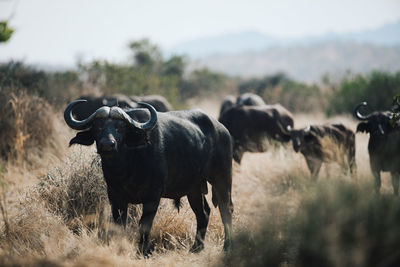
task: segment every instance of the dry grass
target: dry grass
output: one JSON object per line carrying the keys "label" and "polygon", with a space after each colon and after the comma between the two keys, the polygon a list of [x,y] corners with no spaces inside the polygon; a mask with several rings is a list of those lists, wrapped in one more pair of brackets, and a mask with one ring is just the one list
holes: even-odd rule
{"label": "dry grass", "polygon": [[4,183],[14,185],[18,185],[31,182],[35,175],[31,171],[44,173],[49,165],[57,162],[65,153],[67,147],[65,137],[69,130],[63,125],[60,114],[55,113],[53,109],[46,101],[39,97],[30,95],[21,90],[2,88],[0,91],[0,141],[0,177]]}
{"label": "dry grass", "polygon": [[[70,155],[60,162],[49,165],[46,172],[40,179],[30,177],[25,168],[21,175],[29,176],[34,182],[28,187],[23,183],[15,182],[14,188],[6,187],[1,198],[0,207],[3,211],[0,223],[0,265],[5,266],[181,266],[208,266],[226,264],[233,266],[250,266],[249,255],[256,266],[265,266],[265,262],[257,261],[265,256],[256,253],[263,253],[271,262],[282,262],[282,252],[285,247],[282,236],[288,223],[299,214],[299,207],[304,207],[305,203],[320,203],[327,195],[334,203],[335,195],[341,192],[335,185],[337,181],[346,181],[351,184],[351,188],[364,188],[362,192],[369,198],[371,190],[362,186],[371,180],[366,145],[369,137],[357,134],[357,150],[358,178],[353,178],[342,175],[337,164],[324,165],[317,183],[311,182],[308,169],[302,155],[295,153],[290,146],[275,148],[266,153],[246,153],[240,166],[235,164],[233,175],[233,200],[235,208],[233,220],[234,232],[237,236],[236,247],[240,250],[240,244],[248,244],[245,254],[238,254],[243,261],[232,262],[230,258],[225,258],[222,250],[223,242],[223,229],[218,210],[212,207],[210,221],[205,242],[205,250],[198,254],[192,254],[188,251],[194,240],[196,225],[194,215],[185,199],[179,214],[173,206],[170,200],[162,200],[153,225],[151,237],[155,250],[151,258],[145,259],[136,256],[138,220],[141,212],[141,208],[130,207],[128,227],[124,230],[110,222],[110,211],[101,170],[94,148],[81,147],[77,146],[69,149]],[[305,126],[309,123],[322,123],[327,120],[322,116],[296,115],[296,127]],[[391,184],[388,175],[383,175],[383,194],[392,194]],[[352,118],[335,118],[354,130],[356,125]],[[68,141],[65,136],[73,137],[73,133],[61,128],[65,133],[60,138],[66,147]],[[312,221],[313,213],[302,216]],[[212,115],[217,116],[218,109],[213,106]],[[259,248],[259,240],[267,245]],[[345,208],[343,203],[337,205],[338,209]],[[339,261],[331,266],[342,266]],[[208,111],[207,106],[197,105]],[[350,207],[361,209],[358,204]],[[342,225],[335,224],[336,229]],[[207,195],[209,202],[211,196]]]}

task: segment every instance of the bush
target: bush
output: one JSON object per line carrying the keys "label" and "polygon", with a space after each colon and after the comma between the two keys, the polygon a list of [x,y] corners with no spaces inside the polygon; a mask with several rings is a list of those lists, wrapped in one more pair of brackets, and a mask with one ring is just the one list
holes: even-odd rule
{"label": "bush", "polygon": [[0,144],[0,157],[4,160],[25,161],[32,166],[34,160],[33,157],[43,158],[45,152],[50,149],[56,156],[58,153],[58,139],[53,126],[54,112],[49,104],[40,97],[28,95],[25,91],[21,91],[10,89],[2,89],[0,92],[0,138],[2,141]]}
{"label": "bush", "polygon": [[400,92],[400,72],[392,74],[390,73],[378,71],[374,71],[367,75],[346,76],[339,84],[338,89],[334,90],[328,97],[328,106],[325,112],[329,115],[348,113],[352,114],[355,106],[361,102],[366,101],[373,111],[378,110],[389,110],[391,106],[393,96]]}
{"label": "bush", "polygon": [[400,236],[400,204],[397,198],[391,195],[374,195],[372,186],[365,186],[355,185],[343,182],[329,183],[321,183],[309,192],[309,196],[302,201],[296,213],[291,216],[286,216],[280,207],[271,208],[265,220],[260,223],[260,229],[252,234],[244,232],[235,237],[233,250],[223,258],[222,264],[229,266],[312,266],[397,266],[400,262],[400,254],[398,253]]}
{"label": "bush", "polygon": [[29,94],[44,95],[44,91],[46,91],[47,85],[46,87],[47,79],[45,71],[39,71],[32,67],[24,65],[22,62],[17,62],[12,61],[0,65],[0,88],[13,88],[14,90],[18,90],[23,87]]}
{"label": "bush", "polygon": [[23,91],[30,95],[39,96],[57,108],[63,106],[68,101],[80,94],[83,85],[79,77],[78,72],[72,71],[46,72],[24,64],[20,62],[9,61],[8,63],[0,64],[0,89],[11,88],[14,92],[19,91]]}
{"label": "bush", "polygon": [[[1,254],[6,253],[12,256],[26,257],[51,255],[54,256],[60,253],[60,250],[68,250],[70,246],[69,242],[72,236],[72,234],[64,224],[61,219],[48,212],[41,204],[34,200],[27,198],[21,203],[17,212],[11,215],[3,216],[3,223],[0,232],[0,242]],[[3,210],[8,208],[4,206],[5,201],[1,204]],[[0,255],[0,262],[4,260],[4,256]]]}
{"label": "bush", "polygon": [[266,76],[260,79],[254,78],[246,81],[242,81],[237,88],[240,94],[251,92],[260,95],[267,104],[272,104],[279,103],[294,112],[312,112],[321,110],[324,104],[321,100],[322,94],[319,87],[315,85],[308,85],[304,83],[297,82],[292,80],[282,73],[276,73],[278,74]]}
{"label": "bush", "polygon": [[228,77],[222,74],[213,72],[206,68],[195,70],[181,83],[180,92],[180,96],[182,99],[186,99],[194,97],[203,96],[203,97],[210,94],[218,94],[222,92],[227,89],[227,85]]}
{"label": "bush", "polygon": [[88,218],[96,219],[87,223],[101,224],[105,214],[104,211],[109,209],[106,185],[104,180],[99,157],[93,153],[88,153],[76,152],[69,156],[63,164],[53,169],[45,176],[41,178],[41,182],[38,188],[39,195],[48,210],[64,219],[65,222],[72,228],[77,227],[74,224],[76,218],[84,221]]}

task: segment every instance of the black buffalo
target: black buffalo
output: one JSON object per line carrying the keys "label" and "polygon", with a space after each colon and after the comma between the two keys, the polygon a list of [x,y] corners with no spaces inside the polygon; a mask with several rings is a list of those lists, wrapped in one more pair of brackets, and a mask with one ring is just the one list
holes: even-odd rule
{"label": "black buffalo", "polygon": [[137,103],[140,102],[144,102],[149,104],[153,106],[157,111],[162,112],[172,111],[173,110],[172,106],[167,100],[167,99],[160,95],[148,95],[146,96],[131,96],[130,99],[135,102]]}
{"label": "black buffalo", "polygon": [[290,137],[292,141],[294,150],[297,152],[301,152],[304,156],[312,177],[316,180],[323,162],[336,162],[340,164],[344,170],[350,170],[350,174],[354,174],[356,170],[355,149],[355,133],[341,124],[327,124],[325,125],[312,125],[305,128],[296,130],[290,129]]}
{"label": "black buffalo", "polygon": [[129,108],[133,108],[137,107],[137,103],[133,102],[130,98],[124,95],[120,94],[115,94],[113,95],[106,95],[98,97],[91,95],[84,95],[79,98],[87,101],[85,105],[79,105],[74,108],[73,113],[74,117],[79,120],[82,120],[88,117],[92,114],[99,108],[103,106],[107,106],[111,107],[113,106],[117,106],[124,109]]}
{"label": "black buffalo", "polygon": [[293,116],[289,111],[279,104],[274,105],[252,106],[235,106],[229,109],[222,114],[219,120],[229,131],[234,141],[233,152],[233,157],[236,162],[240,164],[244,152],[263,152],[267,150],[269,140],[276,140],[282,142],[287,142],[291,139],[287,137],[285,129],[289,126],[293,128]]}
{"label": "black buffalo", "polygon": [[399,152],[400,142],[400,127],[397,122],[394,126],[390,122],[392,113],[388,111],[376,111],[366,115],[362,115],[359,110],[362,106],[366,106],[367,102],[362,102],[356,106],[354,113],[355,117],[364,122],[360,122],[357,127],[357,132],[362,132],[369,133],[370,136],[368,146],[368,150],[369,154],[371,171],[375,179],[376,190],[379,192],[381,185],[381,181],[380,172],[382,171],[391,173],[392,183],[395,195],[398,195],[400,164],[400,156]]}
{"label": "black buffalo", "polygon": [[197,222],[197,229],[195,241],[190,251],[196,252],[202,249],[208,223],[210,208],[205,197],[208,181],[212,186],[212,203],[219,208],[225,232],[225,239],[224,248],[229,248],[231,240],[231,229],[233,206],[231,198],[232,172],[232,154],[231,139],[229,133],[224,126],[199,110],[159,113],[149,104],[139,103],[147,109],[134,109],[125,111],[118,107],[103,107],[98,109],[85,120],[79,121],[72,116],[71,111],[85,100],[77,100],[70,103],[64,111],[64,117],[66,122],[71,128],[79,131],[75,137],[71,139],[70,144],[90,145],[96,142],[97,151],[101,158],[103,173],[107,186],[108,196],[111,204],[114,221],[122,225],[126,224],[128,203],[143,204],[143,212],[140,222],[140,232],[139,249],[145,256],[150,252],[149,239],[149,233],[161,198],[172,198],[178,204],[181,197],[187,196],[190,205],[196,216]]}
{"label": "black buffalo", "polygon": [[264,105],[266,104],[263,99],[259,96],[253,93],[245,93],[239,96],[238,97],[236,101],[236,105],[240,105],[257,106]]}
{"label": "black buffalo", "polygon": [[238,106],[244,106],[242,105],[249,106],[259,106],[266,105],[262,98],[259,96],[255,94],[251,93],[245,93],[241,95],[240,95],[236,98],[235,96],[231,95],[226,96],[223,101],[222,101],[219,115],[219,119],[221,118],[223,113],[233,107]]}
{"label": "black buffalo", "polygon": [[236,98],[236,97],[232,95],[227,95],[222,102],[220,110],[219,121],[223,113],[234,106],[235,106]]}

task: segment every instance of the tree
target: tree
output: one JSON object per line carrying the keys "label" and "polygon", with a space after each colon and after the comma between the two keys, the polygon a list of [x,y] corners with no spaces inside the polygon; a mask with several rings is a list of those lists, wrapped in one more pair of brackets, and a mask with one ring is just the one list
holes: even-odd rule
{"label": "tree", "polygon": [[153,44],[147,39],[141,39],[143,40],[135,41],[129,43],[129,47],[133,53],[133,57],[135,64],[139,67],[144,67],[150,69],[154,68],[161,60],[162,62],[162,56],[160,50],[158,46]]}
{"label": "tree", "polygon": [[180,77],[182,77],[184,72],[185,66],[186,64],[184,58],[181,56],[174,55],[169,59],[167,61],[163,62],[163,74],[167,76],[172,75]]}
{"label": "tree", "polygon": [[0,43],[5,42],[7,42],[11,37],[14,31],[14,29],[10,28],[7,21],[0,21]]}

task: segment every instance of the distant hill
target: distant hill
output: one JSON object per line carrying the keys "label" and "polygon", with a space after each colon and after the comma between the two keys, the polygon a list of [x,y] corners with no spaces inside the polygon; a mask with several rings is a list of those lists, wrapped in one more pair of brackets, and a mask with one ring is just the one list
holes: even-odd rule
{"label": "distant hill", "polygon": [[245,51],[258,51],[278,44],[278,40],[272,36],[270,36],[256,32],[241,32],[239,33],[233,33],[197,39],[179,44],[168,50],[169,53],[185,54],[193,58],[201,57],[213,54],[226,54],[237,53]]}
{"label": "distant hill", "polygon": [[187,54],[191,60],[190,68],[205,66],[213,70],[233,75],[248,76],[259,76],[282,71],[297,79],[305,81],[319,81],[323,74],[328,73],[339,76],[350,69],[354,73],[364,73],[376,69],[391,71],[400,71],[400,20],[399,22],[382,26],[376,29],[344,34],[329,33],[319,36],[313,36],[301,38],[284,39],[255,32],[247,32],[228,34],[195,40],[178,45],[168,51],[170,53]]}
{"label": "distant hill", "polygon": [[388,71],[400,71],[400,45],[391,47],[368,44],[363,44],[351,42],[330,42],[281,47],[272,47],[263,51],[236,53],[238,54],[208,56],[191,62],[191,68],[206,66],[213,70],[233,75],[246,76],[259,76],[279,72],[284,72],[295,79],[305,81],[320,81],[321,76],[327,73],[339,77],[349,70],[354,73],[365,73],[376,69]]}
{"label": "distant hill", "polygon": [[185,54],[192,58],[197,58],[217,54],[230,54],[253,51],[260,51],[271,47],[284,46],[305,45],[331,41],[340,42],[352,42],[373,44],[378,45],[391,46],[400,45],[400,20],[396,23],[390,24],[374,29],[343,34],[329,33],[322,35],[299,38],[281,38],[257,32],[247,32],[231,33],[196,39],[179,44],[166,50],[167,54],[175,53],[180,54]]}

